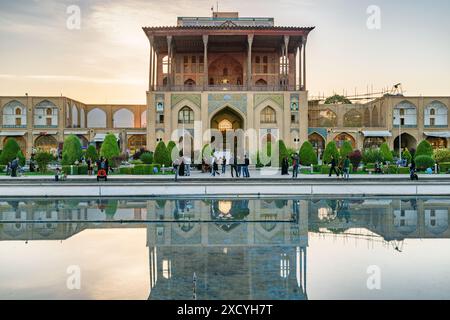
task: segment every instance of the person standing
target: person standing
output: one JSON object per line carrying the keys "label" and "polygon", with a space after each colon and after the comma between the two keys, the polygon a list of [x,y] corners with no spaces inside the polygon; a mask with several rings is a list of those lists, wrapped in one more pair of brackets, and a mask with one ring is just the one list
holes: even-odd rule
{"label": "person standing", "polygon": [[218,170],[218,159],[214,159],[213,164],[213,169],[212,167],[213,172],[213,176],[217,175],[216,174],[220,175],[219,171]]}
{"label": "person standing", "polygon": [[174,178],[176,182],[178,180],[179,168],[180,162],[179,164],[179,160],[177,157],[173,162],[173,167],[175,174],[175,178]]}
{"label": "person standing", "polygon": [[298,154],[294,154],[293,158],[292,156],[293,162],[293,172],[292,177],[293,179],[297,179],[298,175],[299,163],[299,158]]}
{"label": "person standing", "polygon": [[17,170],[19,165],[19,161],[17,157],[11,162],[11,177],[17,177]]}
{"label": "person standing", "polygon": [[210,168],[211,176],[215,176],[215,172],[214,167],[216,159],[214,155],[212,155],[210,159]]}
{"label": "person standing", "polygon": [[245,155],[244,164],[244,172],[243,176],[247,178],[250,178],[249,169],[250,162],[248,157],[249,156]]}
{"label": "person standing", "polygon": [[339,177],[339,173],[336,168],[336,160],[334,156],[332,154],[331,163],[330,161],[331,166],[329,172],[329,177],[333,176],[332,175],[332,172],[335,172],[337,176],[338,177]]}
{"label": "person standing", "polygon": [[225,174],[226,172],[226,161],[227,163],[226,158],[227,157],[223,156],[221,165],[222,167],[222,174]]}
{"label": "person standing", "polygon": [[348,155],[347,154],[345,161],[344,159],[343,167],[343,171],[344,175],[343,176],[345,180],[349,180],[350,164],[350,160]]}
{"label": "person standing", "polygon": [[88,158],[87,163],[88,171],[88,175],[91,176],[93,172],[93,166],[92,159],[90,158]]}
{"label": "person standing", "polygon": [[288,171],[289,165],[288,157],[284,157],[282,160],[282,167],[281,174],[284,175],[288,175]]}
{"label": "person standing", "polygon": [[184,158],[185,160],[185,174],[186,176],[190,176],[190,170],[191,162],[191,158],[188,156]]}

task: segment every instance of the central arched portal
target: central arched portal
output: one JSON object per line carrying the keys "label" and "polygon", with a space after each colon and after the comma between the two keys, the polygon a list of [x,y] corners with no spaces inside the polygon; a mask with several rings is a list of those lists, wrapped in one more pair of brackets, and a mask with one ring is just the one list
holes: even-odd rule
{"label": "central arched portal", "polygon": [[[211,129],[215,129],[220,132],[219,136],[212,135],[211,140],[214,144],[216,151],[233,152],[237,155],[237,147],[244,148],[244,138],[243,134],[236,134],[236,130],[240,129],[244,130],[244,119],[238,112],[227,106],[215,114],[211,119]],[[234,141],[229,141],[230,137],[232,137]],[[216,141],[217,138],[222,141]]]}

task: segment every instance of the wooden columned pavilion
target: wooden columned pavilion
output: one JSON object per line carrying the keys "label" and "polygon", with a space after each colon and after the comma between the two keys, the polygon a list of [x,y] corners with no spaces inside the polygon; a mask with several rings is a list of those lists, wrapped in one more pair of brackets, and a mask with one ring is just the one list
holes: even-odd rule
{"label": "wooden columned pavilion", "polygon": [[[170,27],[143,27],[150,43],[149,91],[154,91],[217,90],[220,86],[228,85],[233,90],[264,91],[276,91],[285,90],[289,91],[306,90],[306,46],[308,34],[314,27],[246,26],[238,25],[232,20],[226,20],[220,25],[181,25]],[[219,63],[223,77],[229,76],[233,80],[226,82],[217,82],[213,75],[218,72],[213,60],[219,59],[225,55],[231,55],[230,60]],[[187,65],[195,64],[195,68],[188,69]]]}

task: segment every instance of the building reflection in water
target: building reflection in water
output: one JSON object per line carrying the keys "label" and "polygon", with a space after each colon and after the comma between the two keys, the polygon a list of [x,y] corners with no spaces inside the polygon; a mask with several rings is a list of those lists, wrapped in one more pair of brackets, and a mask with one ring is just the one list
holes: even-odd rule
{"label": "building reflection in water", "polygon": [[432,199],[368,199],[237,199],[120,200],[122,199],[35,201],[14,200],[0,202],[0,240],[64,240],[86,229],[107,228],[146,228],[149,255],[150,288],[149,299],[306,299],[308,231],[316,234],[349,237],[365,241],[375,238],[392,245],[395,250],[402,251],[401,243],[406,239],[437,238],[450,238],[449,223],[450,200],[440,198]]}

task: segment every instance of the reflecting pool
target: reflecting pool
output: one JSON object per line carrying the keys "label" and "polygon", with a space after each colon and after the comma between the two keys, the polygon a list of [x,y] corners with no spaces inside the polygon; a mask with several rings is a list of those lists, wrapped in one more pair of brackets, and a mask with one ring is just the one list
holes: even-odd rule
{"label": "reflecting pool", "polygon": [[203,199],[73,199],[39,200],[16,199],[0,200],[0,299],[247,299],[450,299],[450,239],[449,218],[450,198],[379,198],[321,199],[297,198]]}

